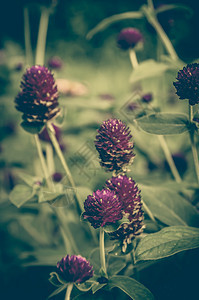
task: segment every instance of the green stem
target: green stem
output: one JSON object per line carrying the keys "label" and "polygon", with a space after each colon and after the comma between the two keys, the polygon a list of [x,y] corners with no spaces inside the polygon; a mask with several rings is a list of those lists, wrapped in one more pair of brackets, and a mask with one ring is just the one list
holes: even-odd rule
{"label": "green stem", "polygon": [[70,300],[70,296],[73,288],[73,283],[69,283],[71,284],[68,284],[65,296],[65,300]]}
{"label": "green stem", "polygon": [[54,157],[53,156],[53,149],[51,145],[52,144],[46,143],[46,157],[48,170],[50,175],[53,176],[51,175],[55,173]]}
{"label": "green stem", "polygon": [[157,136],[163,151],[165,155],[167,161],[169,165],[171,171],[177,183],[181,183],[182,181],[182,180],[176,167],[172,157],[171,153],[169,149],[166,141],[164,137],[165,136],[159,135]]}
{"label": "green stem", "polygon": [[35,137],[35,141],[38,153],[42,168],[43,172],[48,188],[52,191],[52,182],[48,173],[48,171],[45,160],[42,150],[41,144],[39,140],[39,138],[37,134],[35,134],[34,137]]}
{"label": "green stem", "polygon": [[[59,208],[54,208],[52,205],[51,207],[57,216],[60,223],[60,228],[62,235],[65,247],[68,252],[75,253],[73,252],[78,253],[78,249],[77,248],[74,240],[68,228],[65,224],[64,220],[66,217],[67,216],[63,215],[63,210]],[[39,157],[44,175],[46,180],[47,185],[50,191],[54,191],[54,185],[51,179],[50,178],[52,177],[49,176],[48,169],[46,165],[45,159],[43,155],[41,144],[39,140],[39,139],[38,135],[35,135],[35,140]],[[72,248],[70,246],[71,244]]]}
{"label": "green stem", "polygon": [[35,64],[39,65],[43,65],[44,63],[45,53],[46,41],[48,25],[49,20],[50,10],[48,9],[43,9],[41,14],[39,28],[37,43],[36,51]]}
{"label": "green stem", "polygon": [[150,7],[143,7],[143,11],[149,23],[153,26],[163,43],[167,51],[170,55],[173,60],[177,60],[178,58],[178,56],[172,44],[167,35],[158,21],[153,8],[152,9],[150,4]]}
{"label": "green stem", "polygon": [[145,211],[151,220],[156,223],[156,221],[151,211],[145,203],[145,201],[144,203],[142,199],[142,201],[143,207]]}
{"label": "green stem", "polygon": [[129,51],[129,55],[131,63],[133,68],[136,69],[138,66],[138,62],[135,50],[134,49],[130,49]]}
{"label": "green stem", "polygon": [[32,65],[33,63],[33,54],[31,44],[30,31],[29,16],[28,9],[26,6],[24,9],[24,34],[25,44],[25,48],[26,64],[28,65]]}
{"label": "green stem", "polygon": [[107,275],[106,264],[105,257],[105,253],[104,238],[104,231],[102,227],[100,227],[100,259],[101,267],[105,274],[106,275]]}
{"label": "green stem", "polygon": [[54,129],[51,123],[47,124],[47,129],[51,140],[57,154],[60,160],[65,171],[69,181],[71,185],[74,190],[75,195],[77,200],[76,203],[78,211],[81,212],[82,208],[81,204],[81,200],[79,197],[78,192],[77,194],[77,189],[75,185],[74,181],[69,169],[62,152],[59,144],[55,136]]}
{"label": "green stem", "polygon": [[148,4],[148,6],[152,9],[154,9],[153,1],[151,0],[147,0]]}
{"label": "green stem", "polygon": [[[191,129],[190,134],[191,147],[192,151],[193,157],[195,168],[197,179],[197,180],[199,184],[199,163],[197,150],[195,140],[195,134],[194,130]],[[193,120],[193,106],[189,105],[189,121],[192,122]]]}

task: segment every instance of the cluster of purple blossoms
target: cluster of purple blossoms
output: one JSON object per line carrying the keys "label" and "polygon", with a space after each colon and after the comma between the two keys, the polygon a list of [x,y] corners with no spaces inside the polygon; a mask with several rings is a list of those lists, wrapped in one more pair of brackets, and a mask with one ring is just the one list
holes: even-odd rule
{"label": "cluster of purple blossoms", "polygon": [[63,64],[63,63],[60,57],[56,56],[51,57],[48,61],[48,66],[51,70],[52,69],[58,70],[62,68]]}
{"label": "cluster of purple blossoms", "polygon": [[92,277],[94,273],[93,268],[87,260],[83,257],[79,255],[78,256],[74,255],[68,256],[70,255],[68,255],[63,258],[57,264],[57,271],[60,276],[65,282],[70,283],[84,283],[84,282]]}
{"label": "cluster of purple blossoms", "polygon": [[132,164],[134,156],[133,149],[134,146],[132,140],[131,142],[132,136],[130,133],[130,129],[120,120],[116,119],[111,119],[104,121],[98,131],[95,142],[95,146],[99,154],[101,167],[102,166],[108,171],[122,172],[126,170],[126,167]]}
{"label": "cluster of purple blossoms", "polygon": [[177,81],[173,83],[176,89],[176,93],[179,97],[181,99],[188,99],[190,105],[194,105],[199,103],[199,63],[192,63],[194,64],[189,64],[181,70],[179,70],[177,77]]}
{"label": "cluster of purple blossoms", "polygon": [[138,29],[129,27],[122,30],[121,31],[118,36],[117,39],[117,43],[118,47],[125,51],[125,50],[132,49],[138,44],[138,43],[143,41],[143,37],[141,33]]}
{"label": "cluster of purple blossoms", "polygon": [[46,67],[37,65],[27,69],[25,74],[23,76],[21,84],[21,90],[17,96],[15,100],[16,105],[16,109],[23,113],[23,117],[24,121],[31,123],[45,123],[53,118],[59,113],[60,109],[58,106],[58,93],[54,78],[51,72]]}

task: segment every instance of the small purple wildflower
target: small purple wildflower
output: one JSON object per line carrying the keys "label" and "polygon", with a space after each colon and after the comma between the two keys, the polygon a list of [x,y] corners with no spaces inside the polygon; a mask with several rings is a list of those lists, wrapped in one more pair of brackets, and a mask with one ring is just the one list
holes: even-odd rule
{"label": "small purple wildflower", "polygon": [[63,64],[63,63],[60,57],[56,56],[54,56],[50,58],[48,62],[48,66],[50,69],[54,69],[58,70],[62,68]]}
{"label": "small purple wildflower", "polygon": [[120,120],[116,119],[110,119],[103,122],[98,131],[95,142],[95,146],[99,154],[100,159],[100,163],[102,167],[106,168],[107,171],[114,171],[118,172],[125,170],[127,166],[132,164],[134,156],[133,149],[134,146],[131,140],[132,136],[130,133],[130,129]]}
{"label": "small purple wildflower", "polygon": [[50,120],[58,114],[60,110],[58,106],[58,93],[54,78],[51,72],[45,67],[37,65],[27,69],[25,74],[23,75],[21,85],[21,91],[17,96],[15,100],[16,105],[16,109],[23,113],[23,118],[26,122],[35,123],[44,123]]}
{"label": "small purple wildflower", "polygon": [[70,255],[68,255],[63,258],[57,264],[57,269],[58,273],[62,278],[65,281],[69,283],[82,283],[94,276],[93,275],[94,273],[93,268],[90,264],[90,262],[88,261],[83,257],[79,255],[78,256],[74,255],[68,256]]}
{"label": "small purple wildflower", "polygon": [[83,218],[88,220],[94,228],[104,227],[105,225],[109,225],[114,223],[119,220],[123,218],[121,208],[122,207],[117,195],[116,196],[114,192],[107,189],[101,189],[103,190],[98,190],[91,195],[88,196],[84,203],[84,207],[85,211],[83,214]]}
{"label": "small purple wildflower", "polygon": [[150,103],[153,99],[153,95],[151,93],[147,93],[147,94],[142,95],[141,101],[145,103]]}
{"label": "small purple wildflower", "polygon": [[176,89],[176,93],[179,97],[179,99],[188,99],[190,105],[194,105],[199,103],[199,63],[192,63],[194,64],[189,64],[181,70],[179,70],[177,78],[176,77],[177,81],[173,83]]}
{"label": "small purple wildflower", "polygon": [[62,180],[63,176],[61,173],[57,172],[56,172],[52,175],[53,181],[58,182],[60,182]]}
{"label": "small purple wildflower", "polygon": [[118,47],[122,49],[123,50],[127,50],[135,47],[139,42],[143,41],[143,37],[141,33],[138,29],[129,27],[122,30],[119,34],[117,38],[117,43]]}
{"label": "small purple wildflower", "polygon": [[139,211],[143,213],[142,210],[142,206],[140,192],[134,180],[133,180],[125,175],[124,176],[120,175],[116,177],[113,177],[110,179],[106,181],[106,187],[112,191],[115,192],[118,197],[118,198],[122,205],[122,209],[129,219],[131,222],[134,217],[135,213]]}

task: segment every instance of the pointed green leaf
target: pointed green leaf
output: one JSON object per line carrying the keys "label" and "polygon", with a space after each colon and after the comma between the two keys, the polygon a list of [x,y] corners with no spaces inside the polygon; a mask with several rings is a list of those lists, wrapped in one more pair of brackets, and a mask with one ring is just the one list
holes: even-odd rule
{"label": "pointed green leaf", "polygon": [[143,260],[155,260],[167,257],[175,254],[182,251],[192,249],[199,247],[199,229],[191,227],[183,226],[174,226],[170,227],[167,227],[156,233],[150,234],[142,239],[139,243],[136,249],[135,254],[135,258],[137,262]]}
{"label": "pointed green leaf", "polygon": [[17,207],[19,208],[20,207],[26,202],[31,199],[34,195],[34,191],[33,190],[30,186],[19,184],[14,187],[9,196],[10,201]]}
{"label": "pointed green leaf", "polygon": [[140,128],[146,132],[152,134],[161,135],[165,135],[180,134],[189,131],[189,123],[187,115],[183,114],[158,113],[157,114],[153,114],[142,117],[136,120],[136,121]]}
{"label": "pointed green leaf", "polygon": [[107,288],[111,289],[115,287],[119,288],[120,289],[125,293],[132,299],[137,300],[145,300],[145,299],[149,300],[153,300],[154,298],[152,294],[145,286],[133,279],[129,277],[125,276],[117,276],[115,275],[110,278],[108,283]]}
{"label": "pointed green leaf", "polygon": [[163,223],[171,226],[180,225],[199,226],[199,215],[195,208],[186,200],[181,196],[176,191],[171,189],[168,187],[160,186],[162,185],[156,186],[150,186],[138,184],[141,190],[141,193],[143,200],[146,204],[152,213],[154,217],[158,219]]}
{"label": "pointed green leaf", "polygon": [[31,123],[23,121],[21,124],[20,124],[23,129],[27,132],[33,134],[37,134],[41,132],[44,126],[43,122],[41,125],[41,123],[37,124],[39,123]]}
{"label": "pointed green leaf", "polygon": [[67,288],[67,284],[65,285],[63,285],[61,286],[48,296],[48,299],[58,294],[63,291],[63,290]]}
{"label": "pointed green leaf", "polygon": [[62,286],[64,284],[66,284],[66,282],[64,282],[56,272],[52,272],[51,271],[49,280],[51,283],[52,284],[57,287]]}

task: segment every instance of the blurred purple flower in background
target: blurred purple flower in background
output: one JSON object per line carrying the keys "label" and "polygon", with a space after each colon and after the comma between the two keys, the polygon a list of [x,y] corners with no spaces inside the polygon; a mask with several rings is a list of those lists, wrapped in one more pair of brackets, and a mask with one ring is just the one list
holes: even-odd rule
{"label": "blurred purple flower in background", "polygon": [[117,43],[118,47],[122,49],[123,50],[127,50],[131,48],[134,48],[138,43],[143,41],[143,37],[141,33],[138,29],[129,27],[122,30],[121,31],[119,34],[117,38]]}

